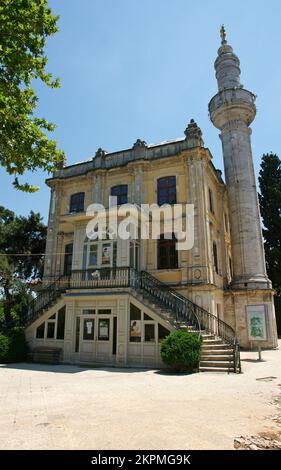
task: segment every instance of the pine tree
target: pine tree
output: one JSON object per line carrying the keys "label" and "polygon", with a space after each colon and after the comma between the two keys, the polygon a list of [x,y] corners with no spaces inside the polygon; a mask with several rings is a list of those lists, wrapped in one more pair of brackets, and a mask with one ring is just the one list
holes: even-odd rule
{"label": "pine tree", "polygon": [[263,155],[259,176],[260,192],[259,199],[260,205],[260,209],[264,227],[263,232],[267,269],[268,275],[272,282],[279,296],[281,293],[281,161],[276,154],[271,153]]}

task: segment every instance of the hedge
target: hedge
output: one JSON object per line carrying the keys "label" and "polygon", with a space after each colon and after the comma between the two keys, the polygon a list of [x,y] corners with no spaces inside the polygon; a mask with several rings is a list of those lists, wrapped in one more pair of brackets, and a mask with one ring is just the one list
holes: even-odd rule
{"label": "hedge", "polygon": [[24,330],[21,328],[14,328],[10,330],[5,332],[0,332],[0,363],[20,362],[25,360],[27,355],[28,349],[27,344],[25,339]]}
{"label": "hedge", "polygon": [[177,330],[173,332],[162,341],[161,350],[161,356],[164,363],[177,370],[182,371],[194,372],[199,370],[199,365],[202,341],[202,336],[195,332],[191,332],[183,330]]}

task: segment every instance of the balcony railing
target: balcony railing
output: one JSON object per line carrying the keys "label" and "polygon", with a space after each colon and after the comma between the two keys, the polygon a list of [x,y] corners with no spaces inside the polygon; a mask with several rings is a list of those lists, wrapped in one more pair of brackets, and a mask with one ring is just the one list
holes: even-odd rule
{"label": "balcony railing", "polygon": [[86,289],[99,288],[111,288],[128,287],[130,284],[130,268],[126,267],[120,267],[116,268],[102,268],[98,269],[78,270],[73,270],[70,277],[66,281],[68,288],[74,289],[78,289],[82,288]]}

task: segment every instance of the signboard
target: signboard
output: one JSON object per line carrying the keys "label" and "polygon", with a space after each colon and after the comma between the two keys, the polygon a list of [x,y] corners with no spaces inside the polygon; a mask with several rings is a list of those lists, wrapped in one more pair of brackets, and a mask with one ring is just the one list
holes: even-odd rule
{"label": "signboard", "polygon": [[108,340],[109,338],[109,319],[100,319],[99,322],[99,339],[102,340]]}
{"label": "signboard", "polygon": [[111,259],[111,244],[103,244],[102,247],[102,265],[110,265]]}
{"label": "signboard", "polygon": [[93,325],[92,321],[87,321],[86,324],[87,334],[90,335],[92,334],[92,329]]}
{"label": "signboard", "polygon": [[248,335],[250,341],[264,341],[267,339],[266,322],[266,305],[248,305],[246,307],[247,317]]}
{"label": "signboard", "polygon": [[130,337],[135,337],[140,338],[141,336],[141,321],[139,320],[131,320],[130,327]]}

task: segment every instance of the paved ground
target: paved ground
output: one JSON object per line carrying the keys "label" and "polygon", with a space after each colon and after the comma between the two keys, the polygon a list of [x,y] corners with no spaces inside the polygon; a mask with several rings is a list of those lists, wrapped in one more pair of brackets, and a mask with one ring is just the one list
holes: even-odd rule
{"label": "paved ground", "polygon": [[255,434],[262,431],[281,430],[279,425],[268,417],[278,414],[278,407],[275,400],[281,393],[281,349],[277,351],[263,351],[264,362],[256,363],[257,353],[242,352],[244,374],[238,375],[233,374],[205,373],[190,375],[171,375],[157,371],[109,369],[84,369],[71,366],[57,366],[22,364],[0,366],[0,449],[210,449],[232,449],[235,436]]}

